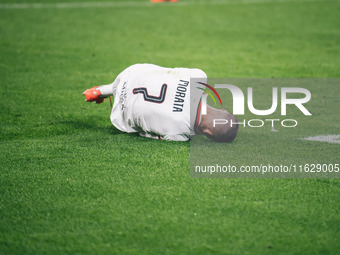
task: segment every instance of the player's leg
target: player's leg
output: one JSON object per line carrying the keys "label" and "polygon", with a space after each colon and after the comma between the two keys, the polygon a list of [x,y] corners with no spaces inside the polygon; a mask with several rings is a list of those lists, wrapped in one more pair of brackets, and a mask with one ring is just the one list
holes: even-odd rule
{"label": "player's leg", "polygon": [[101,94],[100,97],[106,98],[110,96],[113,96],[113,84],[107,84],[109,85],[104,85],[97,87],[97,90],[99,90]]}
{"label": "player's leg", "polygon": [[86,90],[83,92],[83,96],[84,94],[86,98],[85,100],[86,102],[90,102],[94,101],[97,103],[102,103],[104,100],[106,98],[113,95],[113,87],[112,89],[113,84],[109,84],[107,85],[97,86]]}

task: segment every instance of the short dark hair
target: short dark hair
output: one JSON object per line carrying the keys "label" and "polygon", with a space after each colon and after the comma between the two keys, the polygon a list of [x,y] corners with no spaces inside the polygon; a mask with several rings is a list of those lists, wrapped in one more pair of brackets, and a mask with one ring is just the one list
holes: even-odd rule
{"label": "short dark hair", "polygon": [[224,119],[228,120],[227,124],[220,125],[216,125],[213,129],[212,136],[211,134],[211,139],[212,139],[217,142],[222,142],[227,143],[231,142],[236,138],[238,131],[238,124],[234,124],[239,122],[238,121],[237,117],[232,114],[228,113],[230,112],[225,112],[226,115],[225,115]]}

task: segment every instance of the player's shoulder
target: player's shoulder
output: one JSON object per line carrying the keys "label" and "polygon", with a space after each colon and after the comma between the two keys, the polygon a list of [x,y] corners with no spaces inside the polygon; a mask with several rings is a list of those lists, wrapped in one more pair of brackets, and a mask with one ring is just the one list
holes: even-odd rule
{"label": "player's shoulder", "polygon": [[181,67],[177,67],[173,69],[180,71],[181,72],[182,72],[186,73],[190,75],[190,77],[197,78],[207,78],[207,77],[206,73],[202,70],[197,68],[187,68]]}
{"label": "player's shoulder", "polygon": [[199,78],[207,78],[207,77],[206,73],[202,70],[197,68],[193,68],[175,67],[174,68],[168,67],[163,67],[158,65],[147,63],[139,63],[132,65],[127,68],[122,72],[125,74],[135,74],[141,72],[146,73],[150,72],[165,73],[184,73],[189,74],[190,77]]}
{"label": "player's shoulder", "polygon": [[207,78],[207,75],[203,70],[196,68],[191,69],[193,70],[193,72],[197,78]]}
{"label": "player's shoulder", "polygon": [[159,68],[161,67],[154,64],[144,63],[136,63],[138,64],[134,64],[126,68],[124,71],[132,71],[144,69],[150,69]]}

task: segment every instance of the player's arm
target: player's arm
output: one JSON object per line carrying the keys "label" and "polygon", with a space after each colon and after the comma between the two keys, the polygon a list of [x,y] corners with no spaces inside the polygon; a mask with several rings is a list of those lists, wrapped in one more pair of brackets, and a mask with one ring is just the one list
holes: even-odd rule
{"label": "player's arm", "polygon": [[175,141],[187,141],[191,139],[188,136],[184,135],[165,135],[162,139],[166,140]]}
{"label": "player's arm", "polygon": [[113,95],[112,84],[110,84],[108,85],[96,86],[92,88],[85,90],[82,94],[86,96],[85,102],[90,102],[94,101],[97,103],[103,103],[105,98],[106,98]]}

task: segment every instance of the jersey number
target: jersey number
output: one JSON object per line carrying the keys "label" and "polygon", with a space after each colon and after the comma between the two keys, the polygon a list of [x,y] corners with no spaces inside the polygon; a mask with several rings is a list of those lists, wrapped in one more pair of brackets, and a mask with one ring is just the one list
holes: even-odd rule
{"label": "jersey number", "polygon": [[167,88],[167,84],[163,84],[161,88],[161,91],[159,96],[158,97],[154,96],[148,94],[147,88],[143,87],[133,89],[133,94],[143,94],[145,102],[146,101],[156,103],[163,103],[165,99]]}

